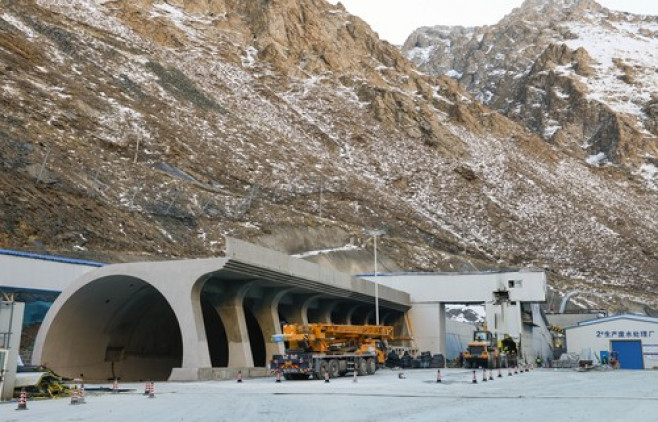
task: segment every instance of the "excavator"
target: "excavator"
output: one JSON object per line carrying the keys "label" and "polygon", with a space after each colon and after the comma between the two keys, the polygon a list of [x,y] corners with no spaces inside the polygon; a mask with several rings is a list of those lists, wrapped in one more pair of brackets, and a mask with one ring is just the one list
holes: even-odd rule
{"label": "excavator", "polygon": [[311,377],[317,379],[334,378],[355,372],[360,376],[374,374],[378,367],[384,364],[387,354],[387,341],[393,339],[393,326],[363,325],[340,325],[315,323],[306,325],[288,324],[283,326],[282,333],[272,336],[272,342],[284,342],[286,348],[285,354],[273,356],[270,367],[274,371],[282,374],[285,379],[307,379]]}

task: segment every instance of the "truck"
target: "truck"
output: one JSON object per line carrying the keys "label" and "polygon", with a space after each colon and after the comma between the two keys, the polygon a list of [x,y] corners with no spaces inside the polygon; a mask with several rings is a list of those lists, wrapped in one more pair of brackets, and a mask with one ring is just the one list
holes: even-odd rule
{"label": "truck", "polygon": [[478,330],[474,332],[473,341],[468,343],[467,349],[464,353],[464,362],[466,367],[471,368],[495,368],[500,367],[501,358],[499,349],[493,335],[490,331],[482,330]]}
{"label": "truck", "polygon": [[376,325],[341,325],[333,324],[314,323],[306,325],[292,324],[283,325],[282,334],[272,335],[273,342],[283,342],[285,346],[285,354],[272,356],[270,367],[273,371],[280,373],[286,380],[297,379],[307,379],[311,377],[315,379],[335,378],[356,372],[359,376],[370,375],[374,374],[379,367],[384,365],[387,355],[387,342],[393,338],[393,327]]}
{"label": "truck", "polygon": [[518,365],[518,349],[515,341],[507,335],[499,342],[492,332],[485,330],[478,330],[474,332],[473,341],[469,342],[466,350],[463,355],[466,368],[488,368],[513,367]]}

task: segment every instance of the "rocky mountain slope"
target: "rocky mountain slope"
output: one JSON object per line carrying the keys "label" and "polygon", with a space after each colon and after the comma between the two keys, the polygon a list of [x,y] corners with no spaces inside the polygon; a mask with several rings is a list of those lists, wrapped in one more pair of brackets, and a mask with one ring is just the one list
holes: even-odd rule
{"label": "rocky mountain slope", "polygon": [[404,52],[424,71],[431,74],[446,74],[455,78],[479,100],[527,127],[548,141],[583,157],[589,164],[598,166],[619,165],[633,177],[643,178],[651,189],[658,189],[658,57],[658,17],[634,15],[605,9],[593,0],[528,0],[496,25],[476,28],[448,27],[421,28],[413,33],[405,43]]}
{"label": "rocky mountain slope", "polygon": [[275,0],[266,2],[123,0],[0,0],[0,248],[32,250],[110,261],[220,255],[225,234],[245,239],[355,273],[372,269],[371,245],[362,228],[385,227],[389,231],[380,243],[381,269],[458,270],[534,265],[548,268],[550,284],[559,292],[581,288],[598,294],[578,298],[627,309],[657,306],[658,197],[644,183],[615,167],[595,168],[469,97],[451,78],[424,76],[392,46],[379,40],[364,22],[321,0]]}

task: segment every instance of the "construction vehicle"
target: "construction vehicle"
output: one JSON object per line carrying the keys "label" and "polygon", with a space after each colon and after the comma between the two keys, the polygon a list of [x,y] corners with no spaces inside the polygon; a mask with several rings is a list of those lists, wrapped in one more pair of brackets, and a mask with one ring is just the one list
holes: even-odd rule
{"label": "construction vehicle", "polygon": [[335,378],[356,371],[359,376],[374,374],[378,367],[384,364],[387,356],[387,341],[393,338],[393,326],[347,325],[340,325],[316,323],[307,325],[289,324],[283,326],[282,333],[271,337],[274,342],[285,342],[286,350],[285,355],[274,355],[271,362],[271,369],[282,374],[285,379],[307,379],[311,376],[316,379]]}
{"label": "construction vehicle", "polygon": [[518,366],[518,350],[517,343],[509,336],[505,334],[504,339],[500,341],[500,347],[502,350],[500,366],[511,367]]}
{"label": "construction vehicle", "polygon": [[482,330],[478,330],[474,332],[473,341],[469,342],[466,350],[463,355],[464,359],[464,363],[467,368],[496,368],[501,366],[501,361],[500,350],[494,337],[490,331]]}

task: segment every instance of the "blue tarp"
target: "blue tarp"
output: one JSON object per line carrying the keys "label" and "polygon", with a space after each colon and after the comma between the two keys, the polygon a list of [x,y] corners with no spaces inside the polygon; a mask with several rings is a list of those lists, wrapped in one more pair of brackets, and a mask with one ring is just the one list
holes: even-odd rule
{"label": "blue tarp", "polygon": [[0,250],[0,255],[4,255],[20,257],[32,259],[46,260],[48,261],[65,263],[77,265],[84,265],[88,266],[101,267],[105,265],[104,263],[82,260],[66,258],[48,255],[44,255],[24,252],[8,250]]}

